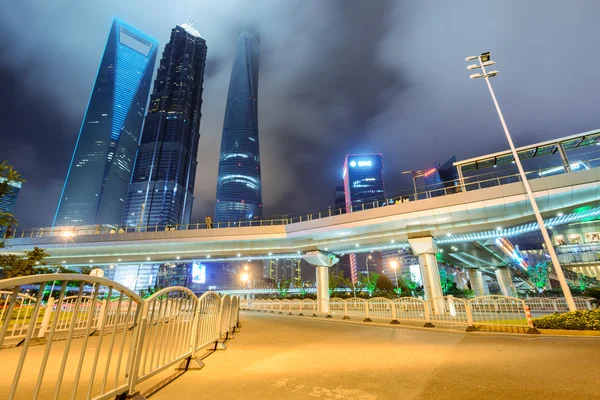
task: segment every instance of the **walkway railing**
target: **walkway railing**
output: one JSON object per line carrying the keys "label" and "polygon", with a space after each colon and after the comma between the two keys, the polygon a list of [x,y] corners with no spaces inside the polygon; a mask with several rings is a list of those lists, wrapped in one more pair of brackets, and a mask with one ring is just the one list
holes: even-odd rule
{"label": "walkway railing", "polygon": [[[329,207],[320,211],[302,215],[287,215],[279,217],[257,219],[242,221],[216,222],[209,225],[200,222],[180,225],[172,224],[138,225],[134,226],[100,225],[69,227],[41,228],[18,228],[8,230],[5,234],[5,238],[24,238],[54,236],[62,236],[67,237],[83,235],[116,234],[142,232],[153,232],[223,228],[249,227],[286,225],[345,214],[347,211],[346,207],[340,208],[333,208]],[[458,179],[419,187],[415,190],[410,189],[388,194],[386,198],[363,199],[352,204],[350,213],[377,208],[395,204],[423,200],[446,195],[505,185],[521,181],[520,175],[509,171],[499,171],[470,176],[465,176],[462,180]],[[562,166],[531,170],[526,172],[528,179],[535,179],[551,175],[562,174],[570,171],[568,167]],[[600,167],[600,157],[576,162],[583,169]]]}
{"label": "walkway railing", "polygon": [[[427,327],[461,327],[467,330],[509,328],[515,328],[531,333],[536,333],[529,312],[536,311],[537,303],[507,296],[489,295],[466,300],[450,296],[445,296],[424,300],[416,298],[406,297],[396,299],[376,298],[367,299],[355,298],[345,299],[333,298],[328,301],[329,312],[325,315],[329,318],[358,319],[367,322],[375,321],[399,324],[421,325]],[[241,307],[248,310],[268,311],[291,314],[305,315],[306,310],[310,309],[313,315],[317,315],[313,300],[242,300]],[[586,309],[590,304],[588,298],[578,298],[578,304]],[[530,304],[534,307],[530,311]]]}
{"label": "walkway railing", "polygon": [[[197,359],[199,351],[211,345],[224,347],[222,342],[237,329],[239,321],[239,301],[237,297],[208,292],[199,297],[185,287],[171,287],[161,290],[145,300],[127,288],[115,282],[101,278],[71,274],[40,275],[0,280],[0,355],[4,380],[0,378],[0,398],[12,399],[17,398],[67,398],[106,399],[136,392],[139,384],[183,361]],[[57,280],[62,283],[60,289],[54,293],[58,296],[46,299],[51,283]],[[80,287],[77,296],[66,296],[67,284]],[[92,293],[83,293],[88,284],[93,284]],[[24,294],[25,287],[34,294]],[[32,382],[26,385],[21,382]]]}

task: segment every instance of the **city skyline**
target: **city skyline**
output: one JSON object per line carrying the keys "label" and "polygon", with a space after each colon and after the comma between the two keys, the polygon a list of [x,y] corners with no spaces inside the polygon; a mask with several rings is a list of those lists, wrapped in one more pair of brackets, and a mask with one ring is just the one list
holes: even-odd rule
{"label": "city skyline", "polygon": [[154,39],[115,17],[112,23],[90,99],[81,126],[67,175],[64,182],[63,191],[57,207],[53,226],[63,226],[105,224],[113,224],[120,221],[132,173],[151,83],[158,43]]}
{"label": "city skyline", "polygon": [[197,157],[200,134],[202,97],[204,74],[207,52],[207,43],[192,25],[185,23],[176,26],[171,32],[171,39],[165,46],[158,70],[152,93],[136,158],[135,168],[127,197],[122,223],[128,226],[167,224],[189,224],[194,200],[194,187],[197,168]]}
{"label": "city skyline", "polygon": [[[458,159],[505,149],[498,126],[490,123],[495,116],[486,95],[464,75],[464,55],[479,50],[493,50],[502,74],[495,85],[517,145],[596,129],[595,104],[587,89],[592,76],[588,71],[570,74],[570,62],[582,49],[593,45],[590,17],[595,14],[595,4],[573,9],[567,7],[541,10],[533,5],[516,3],[499,4],[485,9],[465,5],[456,8],[416,6],[406,9],[401,2],[381,2],[367,8],[360,2],[332,2],[329,6],[308,2],[295,9],[296,2],[263,2],[261,7],[251,7],[248,1],[217,7],[201,1],[178,4],[194,13],[197,26],[211,46],[207,69],[199,172],[196,182],[197,199],[192,218],[201,219],[213,211],[218,150],[231,63],[233,59],[235,32],[244,20],[258,23],[265,50],[261,62],[261,105],[259,112],[263,159],[262,171],[265,215],[305,212],[332,204],[331,191],[340,178],[339,165],[345,153],[380,151],[386,158],[386,181],[388,192],[411,187],[409,177],[399,175],[401,170],[423,168],[456,153]],[[123,5],[77,5],[77,14],[68,13],[60,5],[36,7],[33,12],[24,4],[11,5],[11,19],[3,19],[3,44],[6,50],[0,61],[3,86],[2,111],[6,123],[2,157],[14,163],[27,179],[15,211],[22,226],[49,226],[79,127],[104,40],[106,25],[115,14],[164,43],[173,24],[185,18],[180,9],[161,13],[141,12],[140,3]],[[44,21],[54,33],[39,49],[40,21]],[[56,57],[72,47],[77,55],[76,61],[58,63]],[[14,22],[26,14],[31,22],[29,30],[16,29]],[[564,32],[554,32],[557,15],[564,22]],[[544,55],[544,63],[532,55],[532,48]],[[94,21],[81,18],[82,13],[98,16]],[[486,13],[494,13],[494,22],[485,21]],[[426,63],[429,55],[436,55],[437,63]],[[528,41],[515,42],[513,37],[524,37]],[[405,24],[409,17],[420,24]],[[21,153],[19,157],[11,156],[8,150]],[[487,35],[471,35],[479,29]],[[35,48],[35,62],[29,62]],[[27,75],[19,73],[25,66]]]}

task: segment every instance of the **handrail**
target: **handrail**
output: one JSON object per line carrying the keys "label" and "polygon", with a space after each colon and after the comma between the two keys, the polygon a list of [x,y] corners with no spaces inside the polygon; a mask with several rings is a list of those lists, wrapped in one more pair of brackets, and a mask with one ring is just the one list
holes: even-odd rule
{"label": "handrail", "polygon": [[[249,220],[221,222],[214,222],[210,228],[206,223],[172,224],[158,224],[146,226],[131,226],[105,225],[45,228],[27,228],[7,230],[4,235],[4,239],[61,236],[67,238],[73,236],[133,233],[148,232],[167,232],[172,231],[267,226],[288,225],[312,220],[332,217],[346,213],[346,207],[338,208],[326,207],[315,213],[299,215],[287,215],[282,218],[265,218]],[[490,172],[437,183],[418,187],[416,191],[412,189],[407,189],[387,194],[385,198],[378,198],[362,199],[353,203],[350,212],[359,212],[365,210],[402,203],[428,199],[436,197],[513,183],[522,181],[518,173],[502,174],[506,171]],[[525,172],[529,179],[539,178],[549,171],[554,175],[568,173],[569,166],[562,165],[557,167],[542,168]],[[600,157],[577,161],[589,169],[597,166],[592,166],[592,162],[600,166]]]}

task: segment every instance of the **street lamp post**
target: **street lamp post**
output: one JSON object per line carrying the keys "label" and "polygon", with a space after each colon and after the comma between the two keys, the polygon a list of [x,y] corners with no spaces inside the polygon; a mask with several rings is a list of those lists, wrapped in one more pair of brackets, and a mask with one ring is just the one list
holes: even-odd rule
{"label": "street lamp post", "polygon": [[415,170],[417,171],[410,169],[412,170],[404,171],[403,170],[402,174],[411,174],[412,176],[414,193],[414,197],[415,201],[418,200],[418,196],[416,182],[416,178],[424,176],[424,171],[422,170]]}
{"label": "street lamp post", "polygon": [[479,64],[472,64],[467,67],[468,70],[473,70],[481,68],[482,73],[475,73],[469,76],[472,79],[484,78],[486,82],[510,147],[514,160],[516,164],[524,187],[533,210],[549,254],[553,264],[561,287],[569,309],[571,311],[576,311],[577,309],[563,271],[552,243],[528,181],[511,137],[489,79],[497,75],[499,71],[495,70],[488,73],[485,68],[496,63],[490,59],[490,53],[488,52],[480,55],[467,57],[465,61],[477,60]]}
{"label": "street lamp post", "polygon": [[371,297],[370,283],[369,266],[369,260],[373,258],[371,257],[373,256],[369,255],[366,261],[366,265],[367,281],[367,290],[369,294],[369,297]]}
{"label": "street lamp post", "polygon": [[392,260],[390,264],[391,267],[394,271],[396,286],[396,292],[398,297],[400,297],[399,288],[398,278],[397,274],[397,270],[398,264],[396,260]]}

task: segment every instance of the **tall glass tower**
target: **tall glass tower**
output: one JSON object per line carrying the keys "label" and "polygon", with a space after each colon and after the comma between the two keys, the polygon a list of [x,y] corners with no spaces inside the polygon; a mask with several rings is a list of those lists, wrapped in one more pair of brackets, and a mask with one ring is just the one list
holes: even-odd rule
{"label": "tall glass tower", "polygon": [[233,65],[225,114],[218,174],[215,221],[234,222],[262,216],[262,197],[259,146],[257,113],[258,103],[259,43],[259,37],[256,33],[246,30],[242,30],[237,39],[235,59]]}
{"label": "tall glass tower", "polygon": [[[378,202],[385,201],[385,197],[383,175],[383,162],[381,154],[364,154],[362,155],[347,155],[345,161],[343,169],[344,188],[346,208],[347,213],[373,207],[373,202]],[[351,279],[354,284],[358,281],[358,264],[356,254],[352,253],[349,255],[350,261],[350,265]],[[369,263],[368,259],[366,259],[365,263]]]}
{"label": "tall glass tower", "polygon": [[113,22],[70,165],[53,224],[59,226],[99,224],[120,224],[129,185],[147,103],[157,50],[157,41],[116,18]]}
{"label": "tall glass tower", "polygon": [[197,166],[197,156],[200,132],[203,80],[207,50],[206,42],[190,24],[181,24],[172,29],[170,41],[165,47],[156,78],[137,156],[132,180],[123,214],[123,222],[129,226],[160,226],[189,223],[194,199],[194,184]]}

